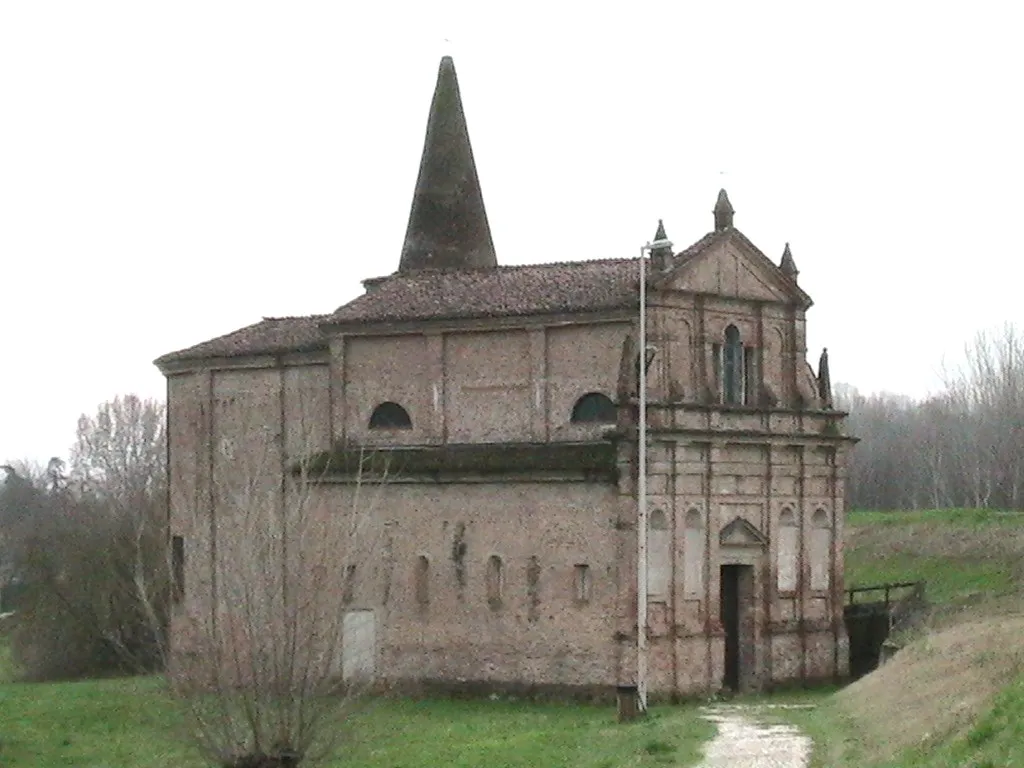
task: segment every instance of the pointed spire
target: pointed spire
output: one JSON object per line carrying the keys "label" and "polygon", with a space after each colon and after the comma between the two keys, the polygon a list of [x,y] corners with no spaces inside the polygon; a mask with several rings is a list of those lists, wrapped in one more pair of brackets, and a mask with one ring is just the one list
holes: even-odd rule
{"label": "pointed spire", "polygon": [[833,403],[830,377],[828,353],[827,348],[823,348],[823,351],[819,360],[818,375],[818,387],[821,403],[824,408],[831,408]]}
{"label": "pointed spire", "polygon": [[661,242],[665,244],[650,251],[652,268],[657,271],[666,271],[671,267],[672,259],[672,247],[667,237],[664,226],[663,221],[659,219],[657,229],[652,243]]}
{"label": "pointed spire", "polygon": [[453,60],[446,55],[441,61],[428,119],[424,145],[399,268],[400,272],[428,269],[484,268],[497,266],[497,262],[469,137]]}
{"label": "pointed spire", "polygon": [[788,277],[796,281],[799,273],[792,255],[790,248],[790,244],[786,242],[780,265],[781,271]]}
{"label": "pointed spire", "polygon": [[714,209],[715,231],[723,231],[733,227],[733,220],[734,210],[729,200],[725,188],[720,190]]}

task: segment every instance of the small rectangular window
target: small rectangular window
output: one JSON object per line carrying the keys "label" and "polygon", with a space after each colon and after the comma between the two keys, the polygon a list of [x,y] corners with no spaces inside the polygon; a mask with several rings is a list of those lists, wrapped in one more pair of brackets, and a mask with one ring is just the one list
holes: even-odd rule
{"label": "small rectangular window", "polygon": [[354,596],[356,572],[356,566],[351,564],[346,567],[343,595],[343,603],[350,604],[354,601]]}
{"label": "small rectangular window", "polygon": [[588,564],[576,564],[574,568],[575,572],[575,600],[579,603],[586,603],[590,601],[591,597],[591,582]]}
{"label": "small rectangular window", "polygon": [[172,536],[172,598],[174,603],[179,603],[184,599],[185,591],[185,561],[184,540],[182,536]]}
{"label": "small rectangular window", "polygon": [[429,602],[429,559],[425,556],[420,556],[417,560],[416,564],[415,579],[415,590],[416,602],[422,607],[426,607]]}
{"label": "small rectangular window", "polygon": [[497,610],[501,608],[502,602],[502,563],[500,557],[494,555],[489,558],[487,567],[486,578],[486,587],[488,603],[492,610]]}

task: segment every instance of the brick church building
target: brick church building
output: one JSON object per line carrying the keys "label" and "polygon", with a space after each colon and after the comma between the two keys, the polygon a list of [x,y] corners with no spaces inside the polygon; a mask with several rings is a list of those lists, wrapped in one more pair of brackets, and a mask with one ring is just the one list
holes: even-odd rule
{"label": "brick church building", "polygon": [[[189,653],[191,630],[207,609],[218,563],[246,533],[224,485],[250,471],[250,492],[285,501],[284,479],[306,466],[323,538],[359,498],[374,497],[374,545],[336,559],[337,574],[319,574],[344,593],[343,675],[368,673],[385,682],[471,688],[597,692],[638,684],[638,624],[646,623],[647,687],[655,697],[756,689],[846,675],[848,661],[843,616],[842,534],[848,439],[842,413],[833,409],[825,352],[815,372],[806,360],[805,315],[811,304],[788,246],[776,264],[735,227],[733,206],[723,189],[713,207],[713,228],[687,248],[674,252],[660,225],[645,262],[648,352],[645,356],[647,432],[646,622],[638,621],[638,313],[640,290],[638,257],[503,267],[496,258],[452,59],[440,63],[404,245],[395,273],[365,280],[363,295],[325,315],[269,319],[156,360],[167,379],[171,518],[180,602],[173,626],[177,651]],[[231,613],[233,597],[222,595],[218,610]]]}

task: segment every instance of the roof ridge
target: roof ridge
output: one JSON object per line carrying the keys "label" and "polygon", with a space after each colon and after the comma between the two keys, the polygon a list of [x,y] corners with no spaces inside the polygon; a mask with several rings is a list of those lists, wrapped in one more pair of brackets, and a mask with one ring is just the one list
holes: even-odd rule
{"label": "roof ridge", "polygon": [[274,316],[262,316],[261,322],[282,322],[298,320],[309,320],[327,317],[329,317],[331,313],[314,313],[307,315],[296,315]]}

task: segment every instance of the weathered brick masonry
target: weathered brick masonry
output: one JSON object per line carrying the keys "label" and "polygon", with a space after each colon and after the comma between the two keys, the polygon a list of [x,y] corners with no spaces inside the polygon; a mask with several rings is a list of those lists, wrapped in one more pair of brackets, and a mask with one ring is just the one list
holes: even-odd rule
{"label": "weathered brick masonry", "polygon": [[[188,649],[187,622],[208,607],[188,585],[209,581],[212,535],[241,535],[228,519],[221,479],[256,467],[265,498],[276,498],[283,474],[304,458],[317,461],[316,503],[326,526],[353,503],[353,457],[386,456],[390,480],[375,489],[379,536],[374,565],[348,582],[350,605],[372,623],[372,665],[377,675],[393,683],[535,690],[607,691],[636,681],[636,437],[638,265],[636,258],[525,266],[498,266],[451,59],[441,63],[405,245],[396,274],[367,280],[365,294],[330,314],[266,320],[156,361],[168,379],[172,524],[186,551],[186,594],[176,623],[179,649]],[[653,695],[683,695],[846,675],[847,661],[842,615],[842,531],[846,459],[845,414],[833,410],[825,354],[816,373],[806,361],[805,313],[810,306],[788,246],[777,266],[734,227],[732,207],[723,189],[714,208],[715,229],[683,251],[655,250],[648,261],[649,340],[656,351],[648,374],[648,426],[650,688]]]}

